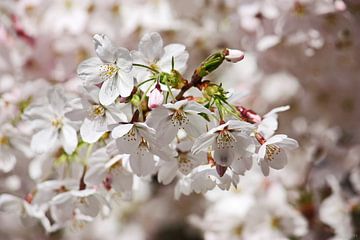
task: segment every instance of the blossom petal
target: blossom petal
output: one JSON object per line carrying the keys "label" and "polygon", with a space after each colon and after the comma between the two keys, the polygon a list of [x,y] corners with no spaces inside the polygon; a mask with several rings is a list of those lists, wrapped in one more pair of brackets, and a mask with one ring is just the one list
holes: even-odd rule
{"label": "blossom petal", "polygon": [[92,166],[90,166],[90,167],[87,171],[84,178],[84,182],[88,185],[95,186],[102,183],[106,176],[106,169],[105,169],[103,164],[99,163]]}
{"label": "blossom petal", "polygon": [[90,120],[86,118],[85,118],[80,128],[80,134],[84,142],[90,143],[94,143],[107,131],[97,131],[96,127],[97,125],[95,121],[96,120]]}
{"label": "blossom petal", "polygon": [[60,139],[63,146],[64,150],[67,154],[72,154],[76,148],[78,143],[78,141],[77,134],[75,129],[69,125],[66,124],[62,127],[61,132]]}
{"label": "blossom petal", "polygon": [[195,154],[202,150],[206,149],[211,145],[214,140],[216,136],[215,134],[206,133],[204,134],[203,134],[196,139],[193,146],[191,150],[193,154]]}
{"label": "blossom petal", "polygon": [[14,154],[13,154],[8,150],[0,147],[0,171],[4,172],[6,173],[11,171],[14,167],[16,163],[16,158]]}
{"label": "blossom petal", "polygon": [[122,71],[119,71],[117,74],[117,79],[119,86],[119,94],[123,97],[128,97],[131,93],[133,89],[134,86],[134,82],[131,76],[128,74]]}
{"label": "blossom petal", "polygon": [[287,163],[287,156],[284,150],[282,149],[281,148],[279,153],[273,155],[274,159],[271,160],[267,159],[269,162],[270,167],[271,167],[275,169],[281,169],[285,167]]}
{"label": "blossom petal", "polygon": [[100,67],[103,63],[99,58],[95,57],[86,60],[80,63],[77,69],[77,73],[80,79],[82,79],[84,84],[87,85],[97,84],[102,82],[103,81],[100,77],[101,71],[100,72]]}
{"label": "blossom petal", "polygon": [[131,71],[132,67],[132,58],[128,49],[124,48],[118,48],[116,51],[116,64],[122,71],[127,72],[127,73]]}
{"label": "blossom petal", "polygon": [[144,35],[140,41],[139,45],[139,49],[142,54],[151,62],[154,62],[158,60],[163,55],[164,51],[162,47],[163,47],[163,42],[161,37],[159,33],[153,32],[154,33],[149,33]]}
{"label": "blossom petal", "polygon": [[119,125],[113,129],[111,134],[112,138],[116,139],[122,137],[126,134],[132,129],[134,125],[132,124],[121,124]]}
{"label": "blossom petal", "polygon": [[98,57],[105,62],[110,63],[114,63],[116,59],[115,58],[116,48],[113,44],[112,42],[106,35],[102,34],[96,34],[93,36],[93,40],[95,45],[95,51]]}
{"label": "blossom petal", "polygon": [[112,176],[112,183],[111,185],[113,189],[117,192],[125,192],[130,191],[132,190],[133,182],[133,176],[130,172],[123,170],[119,171],[115,171]]}
{"label": "blossom petal", "polygon": [[270,171],[268,161],[264,160],[261,160],[260,163],[259,163],[264,176],[268,176],[269,174],[269,169]]}
{"label": "blossom petal", "polygon": [[120,86],[118,78],[114,77],[105,81],[101,87],[99,94],[99,99],[101,104],[106,106],[112,104],[115,100],[120,94]]}
{"label": "blossom petal", "polygon": [[47,96],[51,107],[57,114],[61,114],[64,112],[67,100],[66,99],[64,95],[63,90],[58,88],[54,88],[54,89],[49,90]]}
{"label": "blossom petal", "polygon": [[31,142],[31,148],[34,152],[39,153],[44,153],[51,150],[55,145],[57,141],[58,133],[56,129],[52,127],[41,130],[34,135],[33,136]]}
{"label": "blossom petal", "polygon": [[161,69],[166,72],[170,72],[172,68],[172,58],[174,58],[174,64],[175,62],[174,68],[178,71],[182,73],[186,70],[187,61],[189,57],[189,53],[185,50],[185,46],[181,44],[170,44],[166,46],[165,45],[164,50],[165,52],[163,56],[159,61],[158,64]]}
{"label": "blossom petal", "polygon": [[158,176],[157,174],[158,180],[159,182],[164,184],[166,185],[172,182],[176,175],[178,167],[177,165],[177,161],[167,161],[161,166],[158,172]]}
{"label": "blossom petal", "polygon": [[136,153],[131,155],[130,158],[130,166],[134,173],[138,176],[146,176],[150,174],[154,171],[155,167],[155,163],[153,155],[148,151],[144,149],[139,149]]}

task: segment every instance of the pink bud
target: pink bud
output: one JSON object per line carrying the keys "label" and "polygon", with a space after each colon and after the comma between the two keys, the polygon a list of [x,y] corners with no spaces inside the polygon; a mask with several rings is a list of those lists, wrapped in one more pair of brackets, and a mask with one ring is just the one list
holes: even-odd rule
{"label": "pink bud", "polygon": [[149,95],[148,106],[151,110],[152,109],[156,108],[163,103],[164,97],[160,90],[158,88],[154,88],[150,93]]}
{"label": "pink bud", "polygon": [[226,49],[225,54],[225,58],[226,60],[231,62],[234,63],[238,62],[244,59],[244,53],[242,51],[235,49]]}

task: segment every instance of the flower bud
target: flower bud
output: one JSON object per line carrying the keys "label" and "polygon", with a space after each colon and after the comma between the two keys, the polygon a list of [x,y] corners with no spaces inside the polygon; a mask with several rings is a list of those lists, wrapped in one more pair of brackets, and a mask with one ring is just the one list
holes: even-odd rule
{"label": "flower bud", "polygon": [[235,63],[240,61],[244,59],[244,53],[242,51],[235,49],[225,49],[224,53],[225,55],[225,59],[230,62]]}
{"label": "flower bud", "polygon": [[148,107],[151,109],[157,108],[159,106],[163,103],[164,97],[159,86],[159,89],[156,87],[150,92],[149,96],[148,105]]}

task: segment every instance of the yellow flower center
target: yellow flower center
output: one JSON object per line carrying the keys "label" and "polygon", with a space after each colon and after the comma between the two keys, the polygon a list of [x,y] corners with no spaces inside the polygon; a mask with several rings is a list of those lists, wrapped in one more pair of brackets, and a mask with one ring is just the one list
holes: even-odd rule
{"label": "yellow flower center", "polygon": [[101,74],[100,73],[100,78],[105,81],[106,80],[110,79],[110,78],[114,77],[115,74],[119,71],[119,67],[114,64],[105,64],[100,66],[100,70]]}
{"label": "yellow flower center", "polygon": [[90,109],[90,116],[93,118],[99,118],[104,116],[105,114],[105,109],[102,105],[96,104],[97,105],[92,105]]}
{"label": "yellow flower center", "polygon": [[53,127],[54,126],[55,128],[59,128],[58,129],[62,127],[63,125],[62,119],[53,119],[51,122]]}

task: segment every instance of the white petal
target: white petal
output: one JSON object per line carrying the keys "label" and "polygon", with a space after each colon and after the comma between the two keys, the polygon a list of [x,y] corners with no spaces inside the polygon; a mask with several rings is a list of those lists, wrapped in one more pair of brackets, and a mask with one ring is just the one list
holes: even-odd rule
{"label": "white petal", "polygon": [[87,111],[84,109],[76,109],[66,113],[65,116],[67,118],[73,121],[83,121],[84,119],[87,115]]}
{"label": "white petal", "polygon": [[130,135],[127,134],[122,137],[117,138],[116,141],[117,151],[118,149],[119,153],[126,153],[131,154],[137,151],[138,147],[140,143],[140,137],[138,133],[136,131],[136,133],[134,136]]}
{"label": "white petal", "polygon": [[111,41],[106,35],[101,34],[97,34],[93,36],[93,40],[95,45],[95,50],[98,57],[105,62],[112,63],[116,62],[115,61],[115,54],[117,49],[116,48]]}
{"label": "white petal", "polygon": [[155,163],[153,155],[148,151],[143,149],[139,149],[136,153],[131,155],[130,158],[130,166],[134,173],[138,176],[146,176],[154,172],[155,167]]}
{"label": "white petal", "polygon": [[251,124],[244,121],[236,120],[229,120],[228,123],[230,125],[228,125],[231,130],[233,130],[245,132],[250,132],[254,130],[255,128],[255,126]]}
{"label": "white petal", "polygon": [[72,154],[76,148],[78,143],[78,141],[77,134],[75,129],[69,125],[66,124],[62,127],[61,132],[60,139],[63,146],[64,150],[67,154]]}
{"label": "white petal", "polygon": [[160,168],[157,175],[158,179],[159,182],[164,184],[166,185],[172,182],[176,175],[178,167],[177,165],[177,161],[167,161],[169,162],[164,162],[164,163]]}
{"label": "white petal", "polygon": [[8,194],[5,193],[0,195],[0,211],[3,212],[11,213],[20,215],[22,213],[23,209],[23,204],[21,199],[15,196]]}
{"label": "white petal", "polygon": [[216,149],[214,152],[214,158],[217,164],[227,167],[231,165],[231,164],[235,158],[235,154],[232,150],[228,149],[224,148],[226,149]]}
{"label": "white petal", "polygon": [[186,70],[186,66],[189,55],[187,51],[185,50],[185,46],[181,44],[170,44],[164,47],[165,54],[164,52],[163,58],[162,56],[157,65],[161,68],[161,70],[166,72],[170,72],[172,67],[172,59],[174,56],[174,68],[180,72],[182,72]]}
{"label": "white petal", "polygon": [[210,145],[211,145],[214,140],[216,136],[215,134],[206,133],[204,134],[203,134],[196,139],[193,146],[191,150],[193,154],[195,154],[202,150],[205,150],[205,152]]}
{"label": "white petal", "polygon": [[129,72],[131,71],[132,67],[132,58],[129,51],[125,48],[118,48],[116,52],[116,57],[117,57],[116,61],[116,65],[123,71],[128,73]]}
{"label": "white petal", "polygon": [[85,118],[80,128],[80,134],[84,142],[90,143],[94,143],[107,131],[96,131],[96,123],[94,120],[90,120],[86,118]]}
{"label": "white petal", "polygon": [[265,118],[269,116],[277,113],[280,112],[286,111],[290,109],[290,106],[288,105],[284,106],[282,106],[272,109],[271,111],[264,115],[264,119]]}
{"label": "white petal", "polygon": [[161,37],[158,33],[154,32],[153,33],[149,33],[144,35],[140,41],[139,45],[139,49],[142,54],[150,61],[153,62],[157,61],[163,55],[164,51],[162,47],[163,47],[163,42]]}
{"label": "white petal", "polygon": [[166,118],[168,118],[170,112],[167,108],[159,106],[158,108],[152,110],[148,116],[147,117],[146,121],[147,125],[153,128],[158,129],[159,125],[160,122],[165,121]]}
{"label": "white petal", "polygon": [[184,110],[185,112],[198,113],[204,113],[210,115],[214,114],[210,111],[210,110],[206,108],[202,105],[194,101],[190,101],[185,105]]}
{"label": "white petal", "polygon": [[104,179],[105,179],[106,175],[106,169],[105,169],[103,164],[100,163],[95,165],[89,167],[89,168],[86,173],[84,179],[84,181],[87,185],[94,186],[101,184]]}
{"label": "white petal", "polygon": [[31,148],[34,152],[39,153],[44,153],[53,149],[57,141],[58,133],[56,128],[51,127],[42,130],[33,135],[31,142]]}
{"label": "white petal", "polygon": [[164,104],[164,108],[165,107],[169,109],[175,110],[179,110],[181,107],[186,106],[186,105],[188,102],[188,100],[186,99],[182,100],[181,100],[174,103],[170,103]]}
{"label": "white petal", "polygon": [[128,74],[122,71],[120,71],[117,73],[117,77],[119,86],[119,92],[122,97],[128,97],[131,93],[133,89],[134,85],[134,82],[131,76]]}
{"label": "white petal", "polygon": [[277,145],[282,148],[286,149],[291,150],[298,148],[299,146],[298,142],[294,139],[290,138],[284,138],[282,142],[278,142]]}
{"label": "white petal", "polygon": [[202,117],[196,114],[191,114],[187,115],[188,119],[189,119],[189,123],[184,126],[184,128],[189,135],[195,137],[197,137],[206,132],[206,120]]}
{"label": "white petal", "polygon": [[178,132],[179,128],[178,126],[175,126],[170,123],[167,121],[166,123],[158,125],[160,126],[160,128],[157,133],[157,141],[161,144],[168,144],[172,142],[172,141],[176,136]]}
{"label": "white petal", "polygon": [[130,191],[132,190],[133,182],[133,176],[131,173],[124,170],[120,170],[122,171],[116,171],[116,172],[112,177],[112,183],[111,185],[113,189],[117,192],[125,192]]}
{"label": "white petal", "polygon": [[274,154],[274,159],[272,160],[267,159],[269,162],[270,167],[274,168],[275,169],[281,169],[285,167],[287,163],[287,156],[284,150],[285,149],[280,149],[280,152],[278,154]]}
{"label": "white petal", "polygon": [[244,175],[244,174],[246,171],[251,169],[252,163],[252,158],[250,157],[246,157],[238,156],[238,158],[237,158],[232,162],[231,167],[233,171],[237,174],[239,174]]}
{"label": "white petal", "polygon": [[96,196],[95,195],[91,195],[91,196],[86,197],[85,201],[79,201],[80,205],[79,203],[78,208],[79,208],[81,213],[87,216],[96,217],[98,214],[100,210],[100,203]]}
{"label": "white petal", "polygon": [[285,138],[286,140],[287,136],[283,134],[278,134],[276,135],[275,135],[267,140],[266,143],[267,144],[272,144],[282,142]]}
{"label": "white petal", "polygon": [[64,95],[63,90],[58,88],[54,88],[54,89],[49,90],[47,96],[51,107],[57,114],[61,114],[64,112],[66,103],[67,101]]}
{"label": "white petal", "polygon": [[132,124],[120,124],[120,125],[114,128],[111,133],[112,138],[116,139],[122,137],[126,134],[132,129],[134,125]]}
{"label": "white petal", "polygon": [[4,172],[6,173],[11,171],[14,167],[16,163],[16,158],[14,154],[13,154],[8,150],[0,147],[0,171]]}
{"label": "white petal", "polygon": [[101,71],[100,72],[100,67],[103,63],[99,58],[95,57],[88,59],[80,63],[77,69],[77,73],[80,79],[82,79],[85,85],[97,84],[102,82],[103,81],[100,77]]}
{"label": "white petal", "polygon": [[115,100],[118,96],[119,98],[120,92],[119,80],[116,76],[112,78],[105,81],[101,87],[99,95],[99,99],[101,104],[106,106],[112,104]]}
{"label": "white petal", "polygon": [[264,160],[261,160],[259,163],[261,167],[261,169],[263,173],[264,176],[268,176],[269,174],[269,169],[270,171],[268,161]]}

